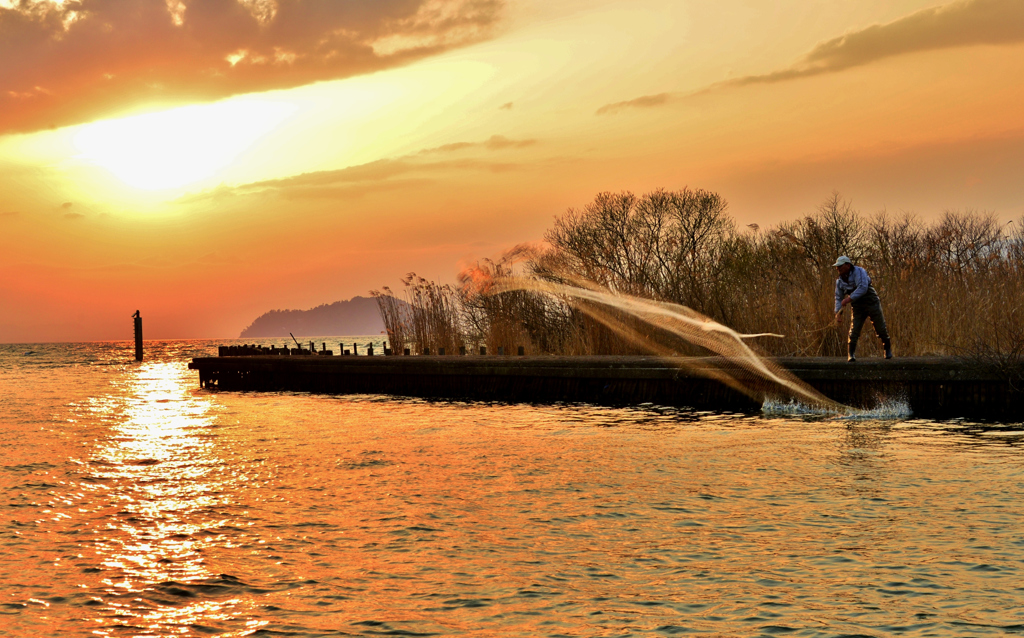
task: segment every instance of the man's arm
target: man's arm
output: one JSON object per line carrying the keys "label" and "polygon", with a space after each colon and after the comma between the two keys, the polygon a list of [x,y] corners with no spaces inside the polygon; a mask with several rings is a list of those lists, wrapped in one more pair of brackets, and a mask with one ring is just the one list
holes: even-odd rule
{"label": "man's arm", "polygon": [[837,278],[835,286],[835,308],[834,312],[839,313],[842,307],[843,295],[840,288],[840,280]]}

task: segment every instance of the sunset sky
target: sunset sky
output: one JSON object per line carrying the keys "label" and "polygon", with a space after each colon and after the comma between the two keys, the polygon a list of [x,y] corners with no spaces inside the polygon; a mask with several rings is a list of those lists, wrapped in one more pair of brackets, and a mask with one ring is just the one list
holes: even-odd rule
{"label": "sunset sky", "polygon": [[931,220],[947,209],[989,210],[1008,222],[1024,214],[1024,5],[1021,0],[832,0],[105,0],[0,0],[0,342],[130,339],[132,312],[141,310],[148,338],[232,337],[269,308],[309,308],[397,284],[406,272],[452,282],[460,266],[542,236],[554,217],[604,191],[703,188],[721,192],[739,224],[768,224],[804,216],[836,189],[862,212],[909,211]]}

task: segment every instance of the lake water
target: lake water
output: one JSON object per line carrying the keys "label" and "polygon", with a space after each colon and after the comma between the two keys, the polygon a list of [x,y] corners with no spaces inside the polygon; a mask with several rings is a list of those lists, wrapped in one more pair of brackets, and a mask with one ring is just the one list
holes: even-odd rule
{"label": "lake water", "polygon": [[194,356],[214,354],[217,341],[147,342],[147,361],[136,364],[130,343],[0,345],[0,478],[5,516],[0,524],[0,636],[892,636],[974,636],[1024,634],[1024,425],[900,420],[855,420],[701,412],[645,406],[628,409],[449,402],[380,397],[205,392],[186,363]]}

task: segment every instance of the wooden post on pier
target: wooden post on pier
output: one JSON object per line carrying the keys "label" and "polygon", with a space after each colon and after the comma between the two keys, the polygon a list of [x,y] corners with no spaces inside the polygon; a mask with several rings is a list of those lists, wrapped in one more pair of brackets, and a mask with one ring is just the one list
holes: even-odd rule
{"label": "wooden post on pier", "polygon": [[141,362],[143,359],[143,338],[142,321],[139,309],[133,314],[134,324],[135,350],[135,360]]}

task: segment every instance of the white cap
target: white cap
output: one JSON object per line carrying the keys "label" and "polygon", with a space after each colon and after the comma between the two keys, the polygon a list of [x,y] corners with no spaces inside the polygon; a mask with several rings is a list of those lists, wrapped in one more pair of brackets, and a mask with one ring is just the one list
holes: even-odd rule
{"label": "white cap", "polygon": [[844,264],[848,264],[852,265],[852,261],[846,256],[840,256],[837,260],[833,267],[838,267]]}

